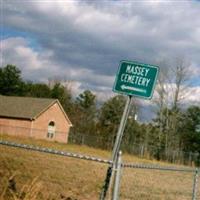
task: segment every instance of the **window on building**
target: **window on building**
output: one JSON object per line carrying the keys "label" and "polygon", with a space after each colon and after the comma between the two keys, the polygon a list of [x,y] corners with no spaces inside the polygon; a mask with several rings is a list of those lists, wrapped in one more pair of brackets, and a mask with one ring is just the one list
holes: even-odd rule
{"label": "window on building", "polygon": [[50,123],[49,121],[48,127],[47,138],[52,139],[55,137],[55,122],[51,121]]}

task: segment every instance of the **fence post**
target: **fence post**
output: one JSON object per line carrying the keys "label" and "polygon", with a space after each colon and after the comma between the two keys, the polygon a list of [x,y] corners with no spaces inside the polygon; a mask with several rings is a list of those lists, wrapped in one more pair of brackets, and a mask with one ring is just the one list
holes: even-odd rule
{"label": "fence post", "polygon": [[196,168],[194,176],[193,185],[192,199],[192,200],[196,200],[197,194],[197,188],[198,180],[199,170],[200,169]]}
{"label": "fence post", "polygon": [[100,196],[99,200],[105,200],[107,192],[108,191],[111,180],[112,173],[113,167],[113,165],[110,165],[107,170],[106,178],[105,181],[104,185],[100,194]]}
{"label": "fence post", "polygon": [[113,194],[112,200],[119,200],[119,190],[120,186],[121,170],[121,163],[122,165],[121,157],[121,153],[122,155],[121,151],[119,151],[117,159],[116,166],[114,166],[116,171],[114,175],[115,175],[114,179],[114,183]]}

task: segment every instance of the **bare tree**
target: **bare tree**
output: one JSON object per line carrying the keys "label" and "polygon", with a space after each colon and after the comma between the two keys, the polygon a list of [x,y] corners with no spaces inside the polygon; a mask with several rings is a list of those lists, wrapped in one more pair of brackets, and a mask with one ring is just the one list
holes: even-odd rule
{"label": "bare tree", "polygon": [[165,152],[168,156],[168,149],[176,149],[181,148],[180,143],[180,135],[177,131],[180,118],[180,114],[179,110],[181,109],[181,103],[183,99],[187,96],[188,92],[189,72],[190,71],[189,64],[184,58],[180,58],[180,57],[170,62],[164,60],[160,61],[158,65],[160,66],[160,72],[156,88],[154,102],[157,108],[157,124],[159,128],[159,147],[163,143],[165,147]]}
{"label": "bare tree", "polygon": [[[169,113],[165,111],[167,110],[168,112],[168,100],[169,92],[168,94],[169,86],[169,72],[170,74],[168,63],[166,60],[162,60],[158,62],[158,66],[160,67],[160,71],[155,91],[155,95],[154,102],[156,106],[157,121],[158,129],[159,127],[158,143],[157,145],[159,149],[158,152],[158,156],[159,156],[162,144],[164,143],[165,147],[165,149],[167,149],[168,141],[168,135],[166,132],[166,123],[168,116],[165,115]],[[165,141],[163,140],[164,138],[165,135]]]}
{"label": "bare tree", "polygon": [[171,69],[173,77],[171,80],[173,80],[174,83],[173,84],[174,88],[173,93],[173,97],[172,108],[175,110],[177,110],[179,107],[180,102],[187,96],[188,90],[188,85],[190,77],[190,63],[183,58],[178,57],[180,58],[176,58],[175,63],[175,65],[172,65]]}
{"label": "bare tree", "polygon": [[159,76],[157,82],[155,93],[156,93],[154,100],[154,102],[156,105],[157,109],[156,111],[158,115],[158,124],[160,128],[160,132],[164,131],[163,130],[163,113],[164,109],[168,107],[168,89],[169,83],[168,85],[169,79],[169,67],[167,64],[166,60],[163,60],[158,63],[160,70]]}

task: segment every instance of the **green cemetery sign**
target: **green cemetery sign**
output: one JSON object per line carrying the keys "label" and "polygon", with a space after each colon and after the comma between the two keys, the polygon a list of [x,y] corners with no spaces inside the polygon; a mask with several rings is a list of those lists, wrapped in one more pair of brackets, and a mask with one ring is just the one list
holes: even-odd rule
{"label": "green cemetery sign", "polygon": [[148,99],[152,98],[152,96],[155,84],[157,79],[159,68],[156,66],[130,61],[121,61],[120,64],[117,75],[116,76],[115,83],[113,89],[114,92],[116,92],[127,95],[140,97]]}

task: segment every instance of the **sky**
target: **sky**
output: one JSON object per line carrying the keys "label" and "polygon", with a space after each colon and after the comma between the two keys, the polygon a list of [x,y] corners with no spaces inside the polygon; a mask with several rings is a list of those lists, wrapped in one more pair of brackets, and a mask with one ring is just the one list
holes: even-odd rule
{"label": "sky", "polygon": [[[1,24],[1,41],[0,64],[2,67],[8,64],[15,64],[22,72],[23,79],[39,82],[47,82],[49,78],[61,78],[70,82],[74,95],[78,95],[84,90],[88,89],[94,92],[100,100],[105,100],[114,95],[112,89],[119,64],[121,60],[131,60],[149,64],[156,64],[161,60],[165,60],[170,61],[177,58],[183,58],[189,61],[191,77],[190,94],[186,99],[187,103],[200,103],[200,1],[191,0],[157,1],[136,1],[118,0],[96,1],[47,0],[1,0]],[[150,102],[144,101],[147,105]]]}

